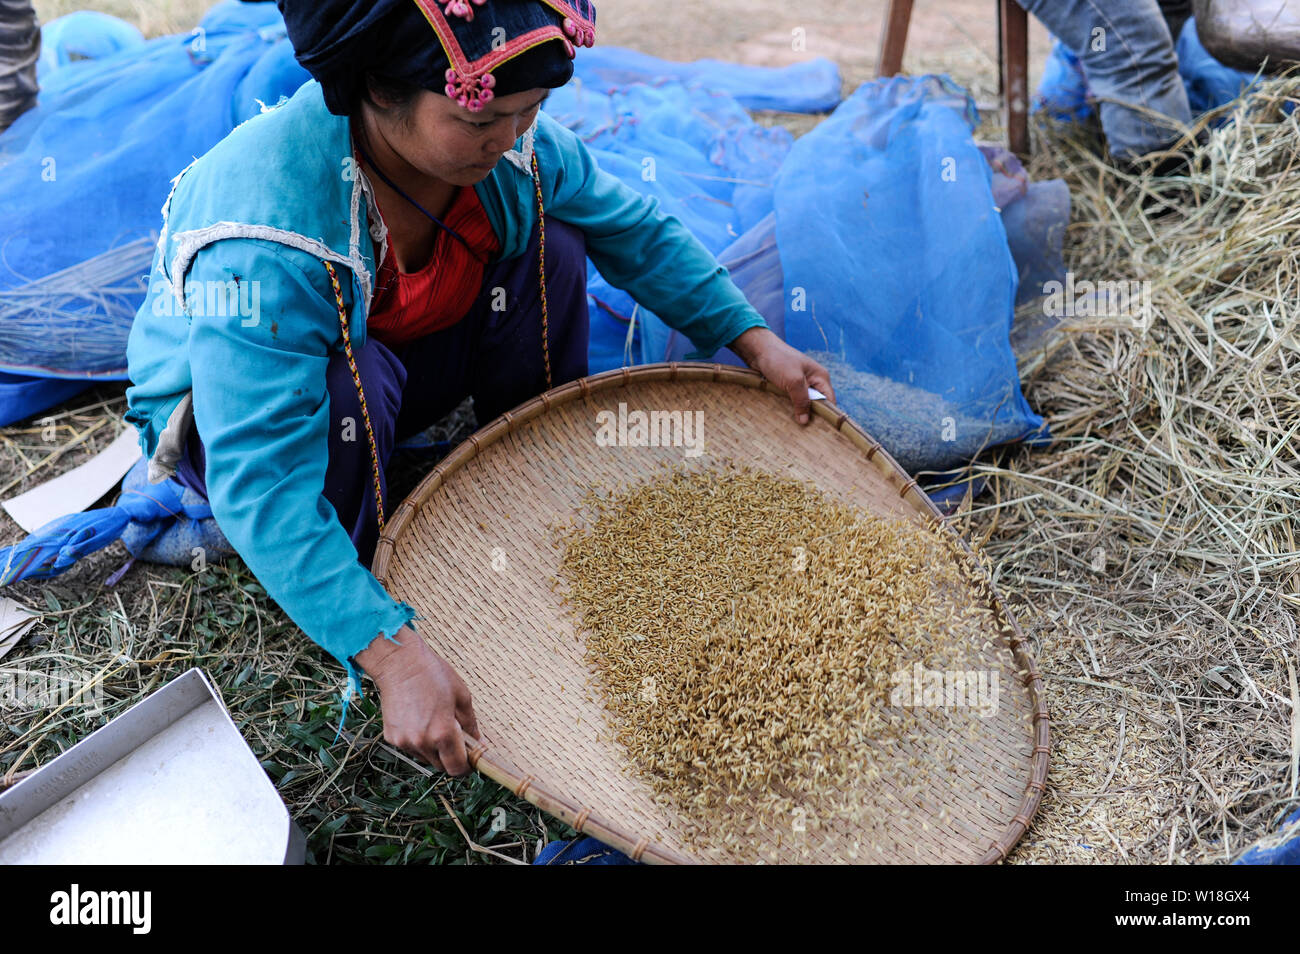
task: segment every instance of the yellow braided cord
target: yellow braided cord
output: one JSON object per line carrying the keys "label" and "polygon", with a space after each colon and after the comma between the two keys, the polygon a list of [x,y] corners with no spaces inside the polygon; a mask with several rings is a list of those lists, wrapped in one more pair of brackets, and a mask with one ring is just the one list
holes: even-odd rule
{"label": "yellow braided cord", "polygon": [[[339,314],[345,352],[357,391],[364,423],[370,448],[378,523],[381,533],[385,524],[378,454],[363,388],[351,347],[346,309],[337,276],[332,264],[326,261],[325,266],[329,274]],[[549,352],[549,327],[545,273],[545,243],[543,198],[537,160],[535,152],[532,157],[532,168],[537,200],[539,233],[539,284],[542,314],[542,341],[547,390],[553,386]]]}
{"label": "yellow braided cord", "polygon": [[329,274],[338,309],[345,351],[347,359],[357,391],[362,415],[369,443],[373,472],[373,478],[379,530],[382,532],[385,522],[377,448],[359,373],[354,358],[351,346],[347,315],[338,279],[333,265],[326,260],[325,267]]}
{"label": "yellow braided cord", "polygon": [[542,315],[542,341],[547,390],[553,388],[549,355],[549,344],[548,317],[545,272],[545,245],[543,201],[540,176],[535,150],[532,155],[532,170],[536,193],[539,222],[539,281]]}

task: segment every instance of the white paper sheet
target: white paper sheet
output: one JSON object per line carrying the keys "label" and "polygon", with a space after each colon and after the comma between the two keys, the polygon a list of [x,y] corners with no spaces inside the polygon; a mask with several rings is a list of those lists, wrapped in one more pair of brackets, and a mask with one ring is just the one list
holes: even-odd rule
{"label": "white paper sheet", "polygon": [[83,511],[116,485],[141,455],[136,428],[127,427],[108,447],[83,464],[1,504],[17,523],[30,534],[60,516]]}
{"label": "white paper sheet", "polygon": [[33,625],[38,617],[13,599],[6,597],[0,597],[0,658],[7,654]]}

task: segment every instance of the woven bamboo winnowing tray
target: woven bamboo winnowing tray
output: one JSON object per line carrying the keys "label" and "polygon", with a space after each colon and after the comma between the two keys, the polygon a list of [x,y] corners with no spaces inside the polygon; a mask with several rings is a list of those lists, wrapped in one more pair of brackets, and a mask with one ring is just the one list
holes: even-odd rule
{"label": "woven bamboo winnowing tray", "polygon": [[[610,371],[554,388],[486,425],[451,452],[397,509],[379,541],[372,570],[393,596],[416,607],[418,630],[465,680],[472,694],[482,738],[471,742],[471,764],[480,772],[575,828],[648,863],[684,863],[701,860],[682,836],[680,825],[627,768],[625,756],[611,739],[575,627],[552,584],[561,558],[547,527],[570,519],[591,484],[631,485],[648,478],[665,460],[683,461],[683,447],[602,446],[596,439],[598,411],[627,409],[703,411],[704,453],[691,463],[728,459],[783,476],[813,481],[819,488],[881,516],[940,516],[930,500],[873,439],[827,401],[815,401],[812,421],[803,427],[793,420],[789,398],[755,372],[718,365],[673,363]],[[865,861],[991,863],[1004,859],[1027,828],[1045,788],[1048,758],[1048,719],[1041,679],[1020,631],[989,586],[970,594],[993,609],[997,630],[988,632],[1003,688],[994,714],[947,743],[957,754],[941,773],[879,782],[894,804],[905,804],[854,858]],[[842,854],[826,853],[811,860],[847,861]]]}

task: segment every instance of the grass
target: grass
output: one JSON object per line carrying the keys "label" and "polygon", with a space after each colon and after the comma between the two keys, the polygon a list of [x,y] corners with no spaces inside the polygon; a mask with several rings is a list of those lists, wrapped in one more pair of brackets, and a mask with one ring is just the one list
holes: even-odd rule
{"label": "grass", "polygon": [[[570,830],[483,777],[452,778],[436,773],[383,742],[375,689],[367,682],[367,698],[351,707],[343,736],[334,742],[341,714],[342,672],[335,662],[305,637],[268,596],[240,560],[197,571],[140,562],[113,588],[101,581],[127,557],[120,542],[79,562],[70,572],[48,581],[27,581],[5,588],[8,595],[43,614],[23,644],[0,661],[0,676],[22,672],[102,686],[103,708],[95,712],[75,703],[56,710],[7,701],[0,709],[0,774],[28,770],[45,763],[155,689],[192,667],[202,667],[218,688],[233,719],[307,836],[308,860],[320,863],[521,863],[533,860],[541,843],[572,834]],[[102,449],[122,426],[123,385],[102,384],[39,419],[54,419],[53,434],[37,423],[0,429],[0,485],[16,481],[14,492],[29,488]],[[404,496],[430,463],[406,454],[392,469],[394,492]],[[436,439],[468,434],[472,420],[464,407],[430,432]],[[19,540],[21,532],[4,514],[3,541]],[[25,460],[49,462],[27,474]],[[98,422],[92,438],[77,438]]]}

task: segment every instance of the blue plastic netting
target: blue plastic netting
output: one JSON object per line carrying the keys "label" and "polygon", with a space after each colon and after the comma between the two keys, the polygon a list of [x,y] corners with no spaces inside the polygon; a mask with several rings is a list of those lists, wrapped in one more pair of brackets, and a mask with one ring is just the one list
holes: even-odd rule
{"label": "blue plastic netting", "polygon": [[[161,222],[161,209],[173,177],[266,103],[291,94],[309,77],[294,60],[278,10],[271,4],[225,3],[213,9],[194,33],[129,45],[98,60],[73,61],[46,72],[37,105],[0,136],[0,218],[5,224],[0,256],[0,371],[46,377],[124,379],[125,347],[130,324],[141,301]],[[0,421],[11,417],[0,407]]]}
{"label": "blue plastic netting", "polygon": [[906,469],[941,469],[970,459],[984,447],[1013,440],[1045,438],[1044,424],[1023,399],[1009,337],[1018,276],[993,194],[991,170],[971,137],[978,118],[970,96],[946,78],[928,76],[880,81],[862,86],[824,122],[797,141],[778,175],[775,192],[776,236],[784,271],[786,340],[829,366],[840,404],[883,443]]}
{"label": "blue plastic netting", "polygon": [[[1030,186],[1018,167],[993,180],[1011,190],[995,198],[988,163],[972,141],[973,105],[949,80],[931,77],[866,85],[798,143],[785,128],[759,124],[748,109],[823,110],[838,102],[841,77],[827,59],[772,70],[711,61],[674,63],[627,50],[596,48],[577,57],[575,80],[551,96],[546,109],[582,136],[603,168],[659,202],[720,259],[772,327],[831,367],[839,400],[910,469],[939,469],[968,459],[985,446],[1042,433],[1018,388],[1008,334],[1019,271],[1027,289],[1059,265],[1059,233],[1068,212],[1068,196]],[[0,424],[29,415],[67,396],[41,379],[123,378],[126,335],[140,301],[171,179],[235,126],[309,79],[294,60],[275,6],[228,1],[213,8],[193,33],[139,43],[110,19],[82,18],[46,28],[62,37],[38,105],[0,137],[0,204],[11,227],[0,250],[0,314],[10,332],[0,344]],[[680,358],[693,346],[592,269],[590,370]]]}

